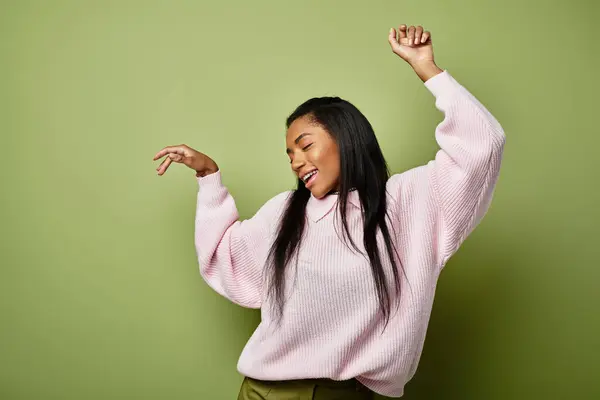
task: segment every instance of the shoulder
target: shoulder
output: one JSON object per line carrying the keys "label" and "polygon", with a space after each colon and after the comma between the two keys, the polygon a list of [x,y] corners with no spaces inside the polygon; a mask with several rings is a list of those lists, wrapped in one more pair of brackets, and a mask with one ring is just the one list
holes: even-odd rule
{"label": "shoulder", "polygon": [[433,160],[426,164],[418,166],[402,172],[391,175],[386,184],[386,189],[388,196],[393,204],[400,208],[404,208],[425,202],[431,195],[433,189],[431,185],[433,181],[430,177],[432,172]]}
{"label": "shoulder", "polygon": [[394,198],[395,198],[402,194],[408,194],[412,192],[417,191],[425,185],[427,184],[428,179],[431,169],[431,161],[429,163],[412,168],[403,172],[391,175],[386,184],[387,192]]}
{"label": "shoulder", "polygon": [[276,207],[285,205],[291,198],[294,192],[295,191],[289,190],[287,191],[281,192],[273,196],[268,200],[265,202],[264,206]]}
{"label": "shoulder", "polygon": [[291,198],[293,194],[293,190],[288,190],[277,194],[268,199],[260,208],[257,213],[266,216],[271,217],[275,217],[283,213],[288,202]]}

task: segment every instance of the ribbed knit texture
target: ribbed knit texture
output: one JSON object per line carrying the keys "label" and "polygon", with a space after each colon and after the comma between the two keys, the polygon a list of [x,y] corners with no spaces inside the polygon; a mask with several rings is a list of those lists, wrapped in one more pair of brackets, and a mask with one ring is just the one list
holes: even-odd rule
{"label": "ribbed knit texture", "polygon": [[[271,298],[267,296],[264,278],[270,276],[265,262],[290,191],[277,195],[265,203],[252,218],[240,221],[234,200],[222,182],[220,172],[199,178],[195,227],[195,242],[201,275],[214,290],[235,303],[248,308],[261,308],[261,322],[242,352],[238,365],[240,374],[257,379],[274,380],[325,378],[340,380],[355,378],[376,392],[389,397],[401,397],[406,383],[414,376],[422,350],[439,273],[448,260],[479,223],[489,208],[499,173],[505,140],[502,127],[483,105],[445,70],[423,83],[435,98],[435,105],[445,115],[443,120],[435,129],[435,138],[440,147],[434,159],[426,164],[392,176],[388,181],[389,209],[394,235],[393,240],[404,269],[398,301],[385,330],[368,258],[348,248],[341,239],[341,220],[336,209],[337,195],[309,199],[306,211],[308,219],[303,242],[298,256],[287,269],[286,304],[280,327],[272,323]],[[363,251],[361,210],[357,192],[351,192],[347,212],[352,238]],[[384,271],[391,278],[390,263],[384,250]],[[386,249],[380,236],[379,250]]]}

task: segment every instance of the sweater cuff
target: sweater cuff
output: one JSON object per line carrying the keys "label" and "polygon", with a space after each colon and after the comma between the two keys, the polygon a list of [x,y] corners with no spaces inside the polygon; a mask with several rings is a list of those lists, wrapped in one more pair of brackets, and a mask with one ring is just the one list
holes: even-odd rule
{"label": "sweater cuff", "polygon": [[198,183],[201,188],[207,188],[211,187],[214,188],[218,188],[223,187],[221,173],[220,169],[215,172],[211,174],[206,175],[202,177],[196,177]]}
{"label": "sweater cuff", "polygon": [[442,70],[444,71],[438,74],[424,82],[424,84],[429,91],[433,94],[435,98],[442,96],[449,96],[458,89],[460,85],[450,74],[447,70]]}

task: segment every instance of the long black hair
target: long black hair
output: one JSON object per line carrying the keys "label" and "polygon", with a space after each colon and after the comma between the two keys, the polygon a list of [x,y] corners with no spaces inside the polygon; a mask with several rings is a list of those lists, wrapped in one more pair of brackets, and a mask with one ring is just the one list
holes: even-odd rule
{"label": "long black hair", "polygon": [[[377,243],[377,232],[380,231],[384,239],[387,253],[392,265],[396,294],[399,290],[399,273],[393,254],[395,250],[390,233],[391,226],[386,221],[387,212],[386,183],[390,175],[389,170],[371,125],[365,116],[351,103],[338,97],[319,97],[310,99],[298,106],[286,120],[287,129],[297,119],[305,116],[325,129],[337,144],[340,157],[339,199],[337,205],[342,218],[344,239],[348,238],[353,248],[360,252],[350,235],[346,217],[347,201],[350,190],[357,190],[362,207],[364,227],[363,244],[369,259],[382,313],[386,319],[386,325],[389,320],[391,305],[390,294]],[[281,317],[284,306],[285,280],[284,279],[286,266],[300,248],[306,221],[305,210],[311,194],[299,177],[296,189],[292,192],[278,227],[277,235],[270,250],[267,262],[272,272],[270,281],[269,294],[275,296],[276,313]]]}

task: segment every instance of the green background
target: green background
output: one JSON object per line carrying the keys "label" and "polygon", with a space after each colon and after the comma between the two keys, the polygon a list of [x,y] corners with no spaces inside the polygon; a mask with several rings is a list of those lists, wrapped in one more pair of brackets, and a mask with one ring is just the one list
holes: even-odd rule
{"label": "green background", "polygon": [[588,1],[298,1],[0,1],[1,264],[0,275],[0,399],[235,399],[242,378],[236,371],[237,357],[259,320],[259,311],[242,309],[215,294],[200,278],[192,239],[197,185],[192,171],[176,164],[159,178],[151,157],[165,145],[185,143],[215,158],[244,218],[249,217],[269,198],[295,184],[284,151],[285,118],[300,102],[317,95],[338,95],[355,103],[371,120],[394,174],[427,162],[438,148],[432,133],[443,116],[435,109],[434,99],[407,64],[391,52],[386,38],[390,26],[420,24],[432,32],[436,61],[481,100],[502,124],[508,136],[502,172],[492,206],[484,221],[452,259],[442,274],[422,359],[416,375],[406,388],[405,399],[598,399],[600,361],[599,221],[597,93],[598,2]]}

